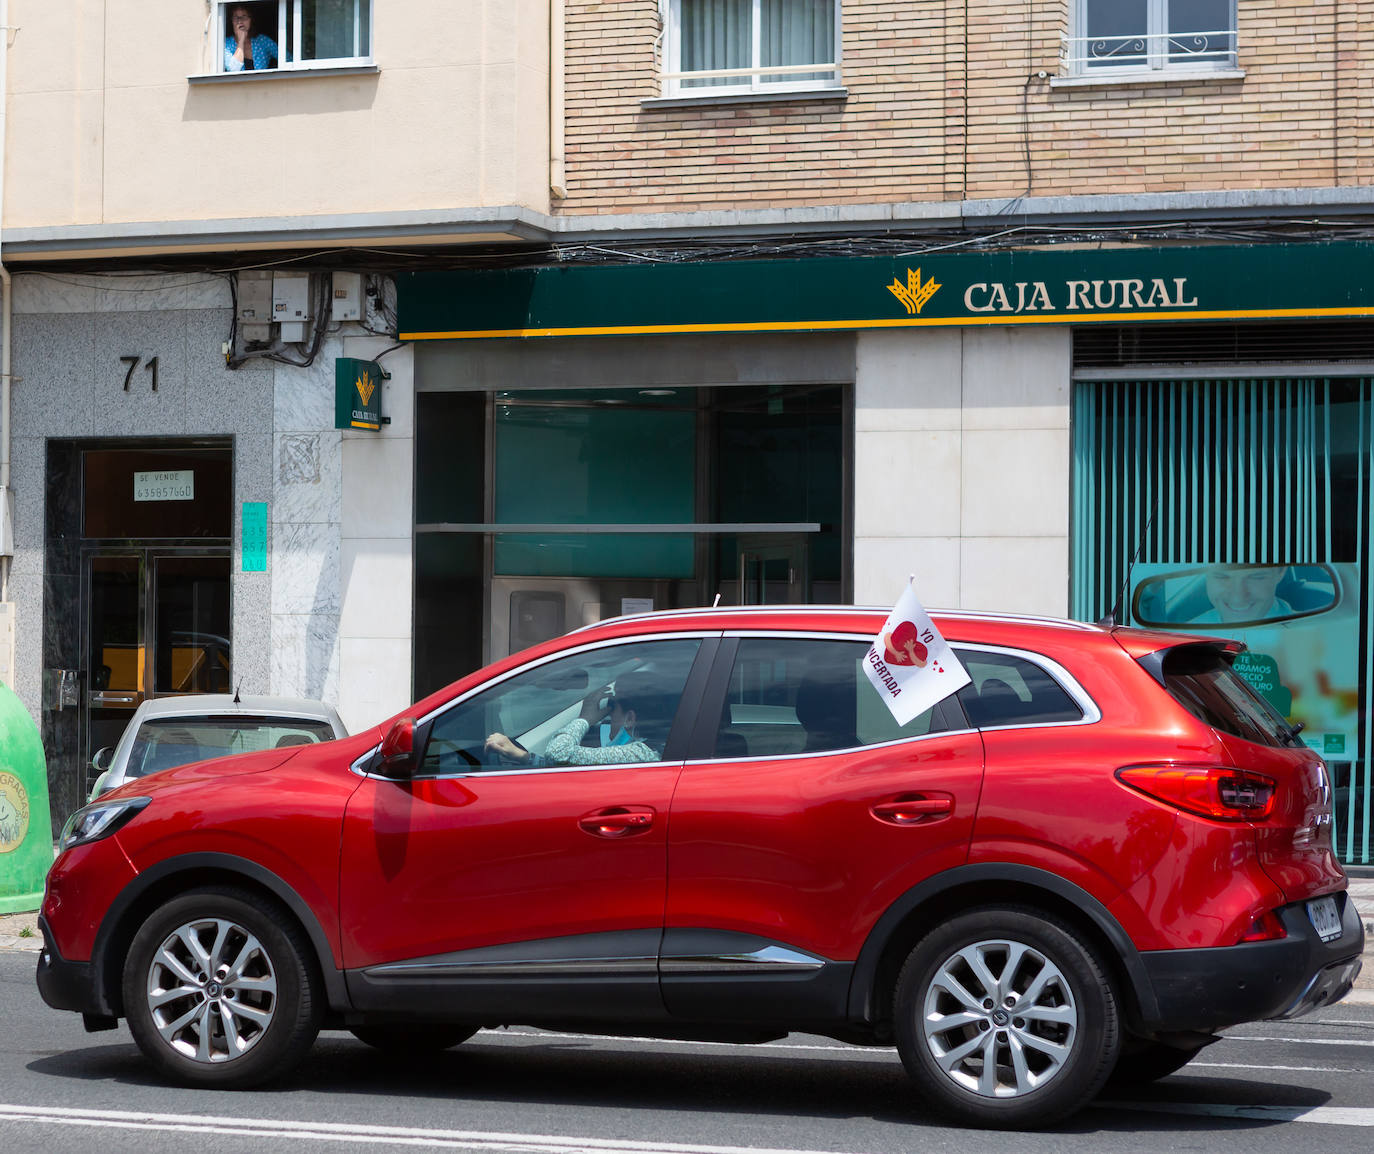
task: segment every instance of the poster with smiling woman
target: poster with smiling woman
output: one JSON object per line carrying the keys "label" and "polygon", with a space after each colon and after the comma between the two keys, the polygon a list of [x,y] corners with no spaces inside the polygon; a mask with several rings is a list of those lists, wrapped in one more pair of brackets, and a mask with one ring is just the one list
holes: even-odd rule
{"label": "poster with smiling woman", "polygon": [[1132,572],[1131,621],[1144,626],[1235,638],[1248,646],[1233,668],[1292,723],[1305,723],[1300,739],[1327,759],[1344,761],[1357,759],[1359,597],[1359,566],[1349,563],[1331,564],[1214,564],[1208,565],[1140,564]]}

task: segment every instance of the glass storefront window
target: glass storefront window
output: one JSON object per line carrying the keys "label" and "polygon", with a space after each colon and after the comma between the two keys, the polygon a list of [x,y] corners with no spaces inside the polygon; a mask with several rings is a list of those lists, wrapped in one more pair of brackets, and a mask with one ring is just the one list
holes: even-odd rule
{"label": "glass storefront window", "polygon": [[424,392],[417,394],[416,690],[425,693],[480,665],[476,649],[490,660],[578,626],[625,613],[723,602],[843,601],[848,461],[844,386],[742,386],[725,388],[581,389],[478,393]]}

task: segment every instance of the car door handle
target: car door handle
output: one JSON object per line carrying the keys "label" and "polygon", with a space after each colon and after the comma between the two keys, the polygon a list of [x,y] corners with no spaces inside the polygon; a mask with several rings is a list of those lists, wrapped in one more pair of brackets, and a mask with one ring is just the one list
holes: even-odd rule
{"label": "car door handle", "polygon": [[594,836],[607,839],[620,839],[648,832],[653,826],[655,812],[653,808],[641,806],[610,806],[587,813],[578,819],[579,827],[585,832]]}
{"label": "car door handle", "polygon": [[884,823],[901,826],[911,826],[940,820],[951,815],[954,808],[954,799],[951,795],[936,793],[919,793],[906,795],[872,805],[870,811],[875,818]]}

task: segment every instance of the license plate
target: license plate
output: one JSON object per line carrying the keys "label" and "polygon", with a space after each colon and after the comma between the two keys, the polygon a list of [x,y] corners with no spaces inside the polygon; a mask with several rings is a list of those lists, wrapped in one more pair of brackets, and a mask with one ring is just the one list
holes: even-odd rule
{"label": "license plate", "polygon": [[1340,936],[1342,931],[1341,921],[1337,911],[1335,898],[1329,896],[1311,900],[1306,903],[1308,916],[1322,941],[1328,941]]}

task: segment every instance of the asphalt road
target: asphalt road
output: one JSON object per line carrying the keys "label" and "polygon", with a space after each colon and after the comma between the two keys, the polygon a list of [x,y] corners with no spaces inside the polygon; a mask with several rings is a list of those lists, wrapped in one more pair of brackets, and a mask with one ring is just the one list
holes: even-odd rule
{"label": "asphalt road", "polygon": [[1374,1006],[1337,1006],[1295,1022],[1258,1024],[1231,1031],[1180,1074],[1153,1085],[1115,1092],[1053,1132],[995,1135],[947,1127],[921,1105],[892,1051],[859,1049],[801,1034],[757,1048],[594,1038],[521,1029],[485,1032],[444,1055],[410,1061],[388,1060],[344,1034],[323,1034],[304,1069],[280,1087],[240,1093],[191,1091],[164,1086],[143,1063],[126,1030],[87,1035],[77,1016],[46,1009],[33,986],[34,952],[0,952],[0,1152],[26,1150],[152,1154],[193,1149],[199,1154],[246,1150],[315,1154],[366,1149],[454,1149],[516,1154],[753,1154],[904,1154],[916,1151],[1231,1151],[1244,1142],[1247,1154],[1364,1151],[1374,1148]]}

